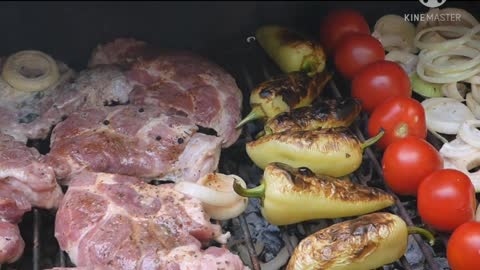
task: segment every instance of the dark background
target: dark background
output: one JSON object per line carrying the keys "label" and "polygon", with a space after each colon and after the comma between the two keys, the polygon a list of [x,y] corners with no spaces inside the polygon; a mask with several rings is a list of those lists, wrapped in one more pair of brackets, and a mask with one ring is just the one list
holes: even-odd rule
{"label": "dark background", "polygon": [[[295,27],[308,33],[315,34],[321,19],[331,8],[350,7],[361,11],[372,25],[380,16],[390,13],[398,14],[427,12],[427,8],[417,1],[384,1],[380,2],[366,1],[310,1],[218,2],[147,2],[143,1],[129,2],[74,2],[49,2],[0,2],[0,55],[6,55],[24,49],[35,49],[47,52],[77,69],[83,68],[93,48],[99,43],[109,41],[116,37],[133,37],[147,41],[162,47],[189,49],[208,55],[212,55],[221,50],[226,50],[241,46],[247,36],[251,36],[259,25],[267,23],[276,23]],[[479,17],[480,1],[459,2],[451,0],[441,7],[453,6],[467,8],[473,15]]]}

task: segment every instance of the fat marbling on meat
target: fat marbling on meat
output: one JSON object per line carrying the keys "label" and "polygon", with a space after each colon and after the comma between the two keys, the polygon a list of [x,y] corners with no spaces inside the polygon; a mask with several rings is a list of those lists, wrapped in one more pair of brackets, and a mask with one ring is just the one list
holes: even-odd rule
{"label": "fat marbling on meat", "polygon": [[100,64],[120,64],[126,68],[130,82],[136,86],[129,96],[131,104],[167,106],[183,112],[193,119],[198,126],[214,129],[222,140],[223,147],[227,147],[233,144],[238,138],[241,131],[235,128],[240,120],[241,114],[242,94],[233,77],[221,67],[205,58],[189,52],[157,50],[144,42],[131,39],[117,39],[110,43],[98,47],[94,52],[89,63],[91,67]]}
{"label": "fat marbling on meat", "polygon": [[63,196],[62,191],[56,181],[53,169],[44,163],[41,156],[36,149],[27,147],[21,142],[15,141],[13,137],[4,134],[0,134],[0,264],[7,262],[12,262],[19,258],[23,252],[24,244],[19,232],[16,224],[20,222],[24,213],[30,211],[32,206],[44,208],[57,208]]}
{"label": "fat marbling on meat", "polygon": [[147,184],[137,178],[103,173],[95,173],[84,171],[74,177],[57,214],[55,232],[61,248],[66,251],[77,266],[92,269],[150,269],[209,270],[221,269],[226,270],[247,269],[238,256],[223,248],[211,247],[202,251],[202,243],[206,243],[212,239],[226,240],[219,226],[210,223],[209,218],[204,211],[200,201],[175,191],[172,184],[156,186]]}
{"label": "fat marbling on meat", "polygon": [[67,185],[71,176],[85,169],[97,172],[115,173],[139,177],[149,180],[156,178],[160,178],[173,180],[196,181],[202,176],[214,171],[217,167],[221,148],[221,139],[215,136],[206,135],[197,132],[198,128],[193,121],[183,113],[169,108],[153,106],[127,105],[120,105],[109,107],[101,107],[84,110],[74,113],[54,128],[51,139],[51,150],[47,157],[47,161],[55,170],[57,178]]}

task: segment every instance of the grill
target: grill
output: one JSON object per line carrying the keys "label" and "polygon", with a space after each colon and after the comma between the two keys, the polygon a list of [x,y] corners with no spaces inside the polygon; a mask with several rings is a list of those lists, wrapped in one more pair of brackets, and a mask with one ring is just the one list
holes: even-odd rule
{"label": "grill", "polygon": [[[320,229],[344,220],[344,219],[310,221],[295,225],[283,226],[279,228],[272,226],[266,228],[266,224],[255,226],[261,223],[258,201],[252,199],[246,213],[221,225],[232,233],[232,237],[228,245],[231,250],[239,254],[246,265],[255,270],[273,266],[267,262],[278,255],[274,261],[279,264],[278,268],[283,269],[298,242],[303,238]],[[249,90],[259,83],[281,72],[258,45],[253,37],[243,37],[236,39],[234,38],[220,47],[234,49],[213,53],[209,49],[199,51],[223,67],[234,76],[240,88],[244,90],[243,115],[250,109],[248,104]],[[54,236],[54,212],[40,209],[35,209],[26,214],[19,225],[26,244],[24,254],[20,260],[13,264],[1,266],[1,270],[12,269],[30,269],[37,270],[55,267],[73,266],[66,254],[60,250]],[[403,269],[407,270],[424,269],[434,270],[449,269],[445,257],[446,244],[449,235],[439,234],[435,246],[431,247],[419,235],[409,236],[409,247],[406,255],[393,264],[384,266],[384,270]],[[251,186],[257,186],[262,174],[261,170],[256,168],[245,153],[245,143],[252,140],[261,127],[250,122],[244,127],[242,135],[235,145],[222,152],[219,171],[223,173],[240,175]],[[389,191],[383,184],[382,170],[379,159],[380,153],[373,148],[366,148],[362,167],[352,176],[352,180],[366,185],[380,187]],[[394,195],[396,201],[395,205],[387,209],[403,218],[408,225],[422,225],[416,211],[416,201],[409,197],[399,197]],[[328,86],[323,96],[338,97],[348,96],[348,83],[335,76]],[[362,114],[351,127],[360,140],[365,140],[366,116]],[[363,6],[346,2],[337,4],[340,8],[351,5],[368,15],[373,15],[367,10],[377,5],[368,2]],[[438,149],[442,144],[429,133],[428,140]],[[43,153],[47,142],[32,142]],[[325,6],[329,8],[336,7],[336,3],[326,1]],[[404,13],[412,9],[416,12],[422,12],[417,4],[414,9],[410,7]],[[44,45],[36,43],[31,45],[43,50]],[[79,71],[78,59],[72,65]],[[304,11],[309,14],[307,5],[303,2]],[[269,243],[262,243],[261,237],[266,237]],[[249,23],[257,25],[262,23],[253,20]],[[263,10],[267,6],[264,2],[259,9]],[[152,43],[162,45],[151,38]],[[59,52],[61,60],[65,52]],[[386,14],[390,11],[382,10],[382,14]],[[107,35],[100,40],[112,37]],[[12,49],[5,49],[6,54]],[[86,55],[78,54],[85,59]],[[268,232],[264,236],[261,232]],[[76,10],[73,8],[66,11]]]}
{"label": "grill", "polygon": [[[26,245],[24,255],[21,260],[11,265],[5,265],[1,269],[29,269],[38,270],[54,267],[74,266],[69,260],[68,255],[60,250],[54,236],[54,212],[40,209],[35,209],[25,216],[20,226]],[[245,89],[244,98],[244,113],[249,110],[248,97],[248,90],[252,88],[257,84],[281,72],[266,55],[257,43],[253,36],[239,41],[239,48],[219,54],[213,59],[227,69],[236,79],[241,89]],[[229,243],[229,249],[239,253],[245,264],[250,266],[254,270],[261,270],[265,262],[261,260],[262,254],[262,244],[253,236],[256,232],[254,224],[248,220],[248,214],[255,214],[260,217],[258,203],[253,199],[250,204],[254,204],[253,213],[247,209],[246,214],[222,224],[225,229],[231,231],[233,237]],[[240,175],[251,186],[258,185],[263,172],[251,162],[245,152],[245,143],[252,140],[254,136],[262,127],[258,124],[248,123],[237,143],[222,153],[219,170],[223,173]],[[345,219],[334,219],[305,222],[301,224],[278,227],[277,235],[281,240],[283,247],[275,247],[270,256],[278,256],[284,258],[275,260],[276,263],[284,265],[298,243],[303,238],[320,229]],[[384,266],[384,269],[422,269],[439,270],[444,268],[439,265],[438,260],[445,256],[446,235],[441,237],[442,241],[432,249],[419,235],[413,235],[410,240],[410,247],[414,241],[418,246],[412,252],[421,252],[424,263],[418,264],[414,267],[405,256],[392,265]],[[352,180],[367,185],[381,187],[388,190],[382,183],[382,171],[378,155],[374,150],[367,148],[365,152],[361,169],[353,175]],[[397,203],[389,209],[403,218],[408,225],[418,224],[418,220],[413,220],[415,203],[412,199],[406,200],[394,195]],[[348,95],[346,83],[338,78],[333,78],[323,95],[327,97],[343,97]],[[360,140],[364,140],[366,116],[362,115],[351,128]],[[44,152],[45,142],[34,142],[31,144]],[[429,138],[439,148],[439,143],[433,138]],[[268,245],[264,243],[264,248]]]}

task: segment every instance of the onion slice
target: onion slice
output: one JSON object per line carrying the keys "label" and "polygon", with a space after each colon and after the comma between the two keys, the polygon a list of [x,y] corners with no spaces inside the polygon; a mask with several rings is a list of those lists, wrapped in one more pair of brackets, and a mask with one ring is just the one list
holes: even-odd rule
{"label": "onion slice", "polygon": [[459,138],[460,138],[468,144],[476,148],[480,148],[480,131],[476,128],[480,126],[480,120],[466,120],[461,126],[458,134]]}
{"label": "onion slice", "polygon": [[455,82],[454,83],[450,83],[442,85],[442,91],[445,97],[456,99],[460,101],[464,101],[467,90],[467,88],[464,84]]}
{"label": "onion slice", "polygon": [[418,56],[409,52],[398,50],[392,50],[385,56],[385,60],[395,62],[399,64],[404,70],[408,75],[414,74],[416,70],[416,66],[418,62]]}
{"label": "onion slice", "polygon": [[392,14],[388,14],[378,19],[374,27],[374,31],[372,34],[372,36],[378,39],[382,44],[386,51],[391,52],[389,51],[397,50],[406,51],[415,53],[419,50],[413,45],[416,32],[415,26],[410,22],[406,21],[402,16]]}
{"label": "onion slice", "polygon": [[210,188],[209,188],[197,183],[183,181],[176,184],[175,187],[176,190],[182,193],[198,199],[204,203],[215,206],[227,206],[232,204],[236,202],[238,198],[235,193],[225,192],[220,191]]}
{"label": "onion slice", "polygon": [[175,189],[180,192],[196,198],[202,202],[204,209],[211,218],[218,220],[227,220],[236,217],[245,211],[248,204],[248,198],[242,197],[235,193],[233,186],[235,179],[239,182],[242,187],[246,188],[246,184],[244,180],[238,176],[234,175],[228,175],[217,173],[211,173],[199,179],[197,183],[185,182],[180,182],[175,185]]}
{"label": "onion slice", "polygon": [[5,81],[17,90],[32,92],[45,90],[57,82],[60,77],[59,69],[55,60],[51,57],[43,52],[31,50],[27,50],[18,52],[8,57],[4,65],[3,64],[2,76]]}
{"label": "onion slice", "polygon": [[471,84],[471,90],[472,98],[478,103],[480,103],[480,84]]}
{"label": "onion slice", "polygon": [[239,201],[231,205],[223,207],[208,205],[209,204],[204,204],[204,208],[207,213],[208,213],[210,217],[216,220],[228,220],[238,216],[243,213],[248,205],[248,198],[241,198]]}
{"label": "onion slice", "polygon": [[438,97],[424,100],[421,105],[425,108],[427,128],[433,131],[445,134],[457,134],[462,124],[467,120],[475,120],[475,117],[466,105],[455,99]]}
{"label": "onion slice", "polygon": [[473,155],[474,153],[478,151],[478,150],[473,147],[465,142],[461,139],[457,137],[457,138],[453,140],[442,145],[441,149],[439,151],[442,157],[447,158],[455,159],[456,158],[461,158],[465,156]]}
{"label": "onion slice", "polygon": [[468,108],[470,109],[477,119],[480,119],[480,105],[474,98],[472,94],[473,93],[468,93],[466,97],[466,103]]}

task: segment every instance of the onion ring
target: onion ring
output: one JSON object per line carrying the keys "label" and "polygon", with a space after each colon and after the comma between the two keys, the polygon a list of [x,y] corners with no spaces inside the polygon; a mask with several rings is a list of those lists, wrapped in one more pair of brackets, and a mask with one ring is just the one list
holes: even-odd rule
{"label": "onion ring", "polygon": [[[31,50],[18,52],[8,57],[3,67],[2,74],[3,79],[9,84],[16,89],[23,91],[33,92],[45,90],[57,82],[60,77],[59,69],[55,60],[51,57],[43,52]],[[25,70],[35,73],[32,77],[25,74]]]}

